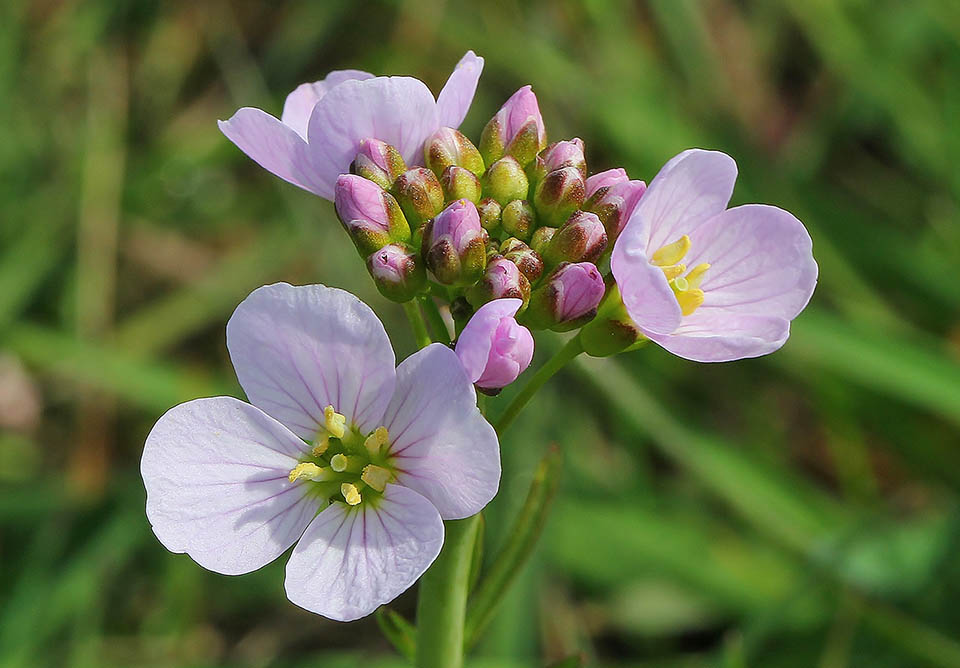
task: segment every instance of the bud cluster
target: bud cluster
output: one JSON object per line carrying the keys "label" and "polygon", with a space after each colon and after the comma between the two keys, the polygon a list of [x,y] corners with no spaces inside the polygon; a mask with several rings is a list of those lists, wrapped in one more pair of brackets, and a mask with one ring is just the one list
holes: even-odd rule
{"label": "bud cluster", "polygon": [[424,143],[424,167],[408,167],[395,148],[373,139],[362,142],[349,174],[341,176],[336,189],[336,211],[366,263],[381,293],[391,300],[406,301],[426,292],[428,282],[435,282],[467,314],[497,299],[520,299],[518,319],[532,328],[565,331],[582,326],[595,316],[606,288],[597,264],[606,260],[616,238],[646,187],[641,181],[631,181],[623,170],[611,170],[589,177],[583,141],[578,138],[547,144],[545,129],[534,92],[527,86],[516,92],[484,127],[478,146],[454,128],[441,128]]}

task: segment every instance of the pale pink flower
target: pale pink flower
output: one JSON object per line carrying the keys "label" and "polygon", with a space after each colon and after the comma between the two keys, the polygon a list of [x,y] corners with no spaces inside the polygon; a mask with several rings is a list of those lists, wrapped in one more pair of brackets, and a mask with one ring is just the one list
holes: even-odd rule
{"label": "pale pink flower", "polygon": [[479,387],[487,389],[499,389],[513,382],[530,365],[534,350],[534,339],[529,330],[518,323],[514,317],[523,303],[520,299],[507,298],[490,301],[477,310],[464,328],[457,341],[456,351],[470,379]]}

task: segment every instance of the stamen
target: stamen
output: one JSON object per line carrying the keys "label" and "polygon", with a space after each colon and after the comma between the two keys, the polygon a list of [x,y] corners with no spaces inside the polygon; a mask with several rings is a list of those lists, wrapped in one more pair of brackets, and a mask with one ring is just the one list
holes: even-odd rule
{"label": "stamen", "polygon": [[705,273],[711,266],[709,263],[701,263],[693,268],[685,277],[690,289],[697,288],[699,287]]}
{"label": "stamen", "polygon": [[675,293],[681,309],[682,315],[686,316],[692,314],[697,308],[703,304],[705,296],[704,291],[698,288],[695,288]]}
{"label": "stamen", "polygon": [[686,270],[686,264],[679,264],[663,267],[662,270],[668,281],[669,281],[683,274]]}
{"label": "stamen", "polygon": [[341,453],[337,453],[331,457],[330,462],[331,467],[336,473],[347,472],[357,473],[361,471],[365,462],[361,457],[345,455]]}
{"label": "stamen", "polygon": [[684,234],[681,238],[674,242],[666,245],[653,253],[650,262],[655,265],[663,267],[677,264],[687,253],[691,245],[691,241],[688,235]]}
{"label": "stamen", "polygon": [[387,428],[383,426],[380,426],[371,434],[365,440],[364,445],[371,457],[375,457],[379,455],[382,447],[388,443],[389,436]]}
{"label": "stamen", "polygon": [[351,506],[356,506],[362,501],[360,492],[356,485],[349,483],[342,483],[340,490],[347,504]]}
{"label": "stamen", "polygon": [[334,438],[342,439],[346,432],[346,417],[336,412],[331,404],[324,409],[324,427]]}
{"label": "stamen", "polygon": [[332,479],[334,473],[328,468],[322,468],[311,462],[301,462],[289,472],[288,479],[291,483],[304,479],[318,482]]}
{"label": "stamen", "polygon": [[376,465],[370,464],[364,468],[361,476],[361,480],[374,489],[380,492],[384,491],[386,485],[392,477],[391,472],[387,469]]}
{"label": "stamen", "polygon": [[312,455],[316,457],[320,457],[326,452],[329,447],[329,436],[325,434],[321,435],[319,434],[312,450]]}

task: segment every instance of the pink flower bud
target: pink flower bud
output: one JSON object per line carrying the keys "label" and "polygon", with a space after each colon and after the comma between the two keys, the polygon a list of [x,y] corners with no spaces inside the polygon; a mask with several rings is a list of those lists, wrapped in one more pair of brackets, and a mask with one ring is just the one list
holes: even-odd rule
{"label": "pink flower bud", "polygon": [[629,180],[627,173],[623,168],[614,168],[592,175],[586,179],[586,195],[588,199],[594,195],[599,188],[606,187]]}
{"label": "pink flower bud", "polygon": [[580,208],[585,198],[585,181],[579,170],[573,167],[565,167],[548,173],[536,186],[534,197],[534,203],[540,219],[547,225],[558,225],[562,223],[575,211]]}
{"label": "pink flower bud", "polygon": [[586,163],[584,153],[584,145],[582,140],[578,138],[557,142],[549,146],[541,152],[537,159],[537,171],[544,174],[566,167],[575,167],[586,179]]}
{"label": "pink flower bud", "polygon": [[469,285],[476,281],[483,273],[486,258],[484,237],[477,208],[473,203],[465,199],[455,200],[427,224],[422,241],[423,253],[427,266],[441,283],[448,285],[458,284]]}
{"label": "pink flower bud", "polygon": [[399,245],[388,245],[371,254],[367,260],[367,268],[379,290],[383,296],[393,301],[402,302],[411,300],[423,287],[426,279],[424,270],[416,254]]}
{"label": "pink flower bud", "polygon": [[531,287],[527,278],[520,270],[516,263],[500,255],[494,255],[488,262],[484,275],[475,285],[470,287],[467,292],[468,300],[475,308],[490,301],[506,298],[519,298],[525,305],[529,298]]}
{"label": "pink flower bud", "polygon": [[556,331],[566,331],[582,325],[592,319],[605,291],[604,281],[595,265],[588,262],[560,264],[554,271],[532,295],[528,308],[524,315],[525,323],[536,329],[552,329]]}
{"label": "pink flower bud", "polygon": [[391,242],[403,242],[409,240],[410,230],[399,206],[392,196],[374,182],[358,175],[346,174],[338,178],[335,188],[335,208],[338,216],[362,254],[366,255]]}
{"label": "pink flower bud", "polygon": [[497,299],[479,308],[464,328],[457,342],[455,350],[468,376],[478,387],[486,389],[499,389],[513,382],[530,365],[534,350],[533,336],[527,328],[518,324],[514,316],[521,307],[520,299]]}
{"label": "pink flower bud", "polygon": [[588,199],[583,205],[583,209],[596,213],[604,225],[610,242],[614,242],[626,224],[646,190],[646,183],[640,180],[629,180],[625,172],[621,169],[608,171],[588,178],[587,183]]}
{"label": "pink flower bud", "polygon": [[530,86],[524,86],[513,94],[489,122],[482,132],[479,149],[486,165],[490,165],[505,154],[513,156],[525,167],[546,144],[546,132],[535,95]]}
{"label": "pink flower bud", "polygon": [[607,235],[603,224],[596,214],[584,211],[577,211],[571,215],[567,221],[553,236],[545,248],[543,258],[550,266],[564,262],[591,262],[599,258],[607,246]]}
{"label": "pink flower bud", "polygon": [[396,178],[407,169],[400,153],[392,146],[382,141],[375,139],[365,139],[360,142],[359,150],[351,166],[351,172],[373,181],[385,189],[389,189]]}

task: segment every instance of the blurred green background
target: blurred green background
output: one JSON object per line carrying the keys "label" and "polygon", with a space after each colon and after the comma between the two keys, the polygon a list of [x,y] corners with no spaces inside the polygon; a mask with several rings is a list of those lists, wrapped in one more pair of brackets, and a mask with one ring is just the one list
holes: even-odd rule
{"label": "blurred green background", "polygon": [[[543,451],[556,442],[567,456],[564,480],[543,541],[475,654],[473,666],[542,666],[579,652],[595,666],[845,667],[960,666],[960,433],[960,4],[953,0],[734,0],[459,3],[436,0],[369,2],[210,3],[4,0],[0,13],[0,666],[308,666],[401,665],[371,619],[344,626],[306,613],[284,600],[281,561],[240,579],[218,576],[162,549],[146,522],[138,463],[144,437],[159,414],[176,403],[202,395],[240,394],[224,347],[224,324],[235,305],[254,287],[277,280],[345,287],[373,305],[390,329],[400,358],[415,348],[398,307],[379,298],[327,203],[273,178],[220,135],[214,122],[249,104],[279,114],[285,93],[338,67],[414,74],[436,91],[468,47],[486,57],[486,68],[464,131],[473,137],[512,91],[529,82],[536,89],[551,138],[583,137],[592,171],[621,165],[648,182],[667,158],[690,146],[721,149],[736,157],[742,174],[733,201],[781,204],[807,223],[821,269],[820,285],[784,350],[764,359],[717,365],[690,364],[653,347],[607,361],[585,360],[553,380],[503,441],[503,492],[487,512],[487,554],[494,553]],[[542,363],[560,339],[543,338],[534,364]],[[415,598],[408,593],[392,607],[411,616]]]}

